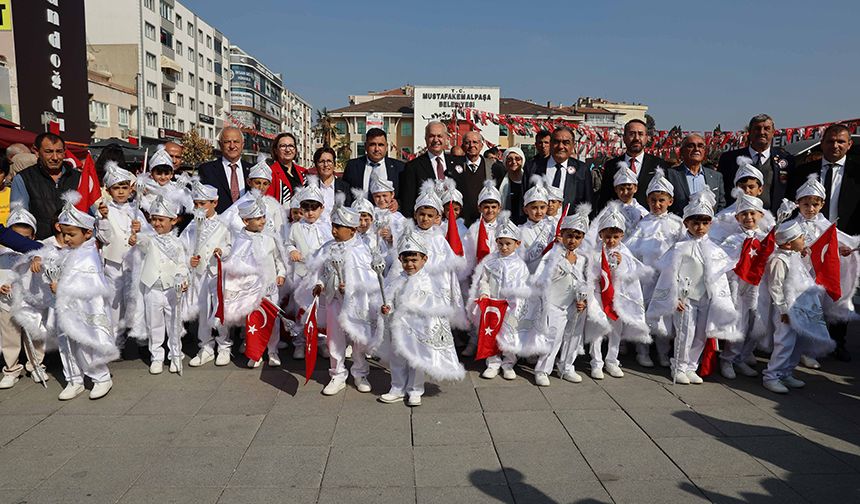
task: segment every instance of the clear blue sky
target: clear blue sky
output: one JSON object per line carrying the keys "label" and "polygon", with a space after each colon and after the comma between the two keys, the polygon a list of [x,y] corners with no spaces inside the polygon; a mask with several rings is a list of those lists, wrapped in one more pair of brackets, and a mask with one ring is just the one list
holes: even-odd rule
{"label": "clear blue sky", "polygon": [[860,1],[772,1],[664,2],[660,1],[550,2],[509,1],[479,2],[436,0],[429,2],[371,2],[323,0],[181,0],[238,45],[284,76],[285,85],[305,97],[315,109],[345,107],[348,95],[412,84],[500,85],[502,97],[570,103],[583,95],[648,104],[660,130],[681,123],[685,129],[741,129],[752,115],[763,111],[775,117],[778,128],[860,117],[858,29]]}

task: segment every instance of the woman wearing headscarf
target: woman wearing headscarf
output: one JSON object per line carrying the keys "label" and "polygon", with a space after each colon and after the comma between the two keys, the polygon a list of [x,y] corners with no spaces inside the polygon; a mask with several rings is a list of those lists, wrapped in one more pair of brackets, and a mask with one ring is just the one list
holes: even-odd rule
{"label": "woman wearing headscarf", "polygon": [[502,198],[502,207],[510,212],[510,220],[518,225],[525,223],[526,217],[523,207],[524,183],[524,173],[523,168],[525,161],[525,156],[522,150],[518,147],[510,147],[504,153],[503,160],[506,170],[505,174],[499,186],[499,190]]}

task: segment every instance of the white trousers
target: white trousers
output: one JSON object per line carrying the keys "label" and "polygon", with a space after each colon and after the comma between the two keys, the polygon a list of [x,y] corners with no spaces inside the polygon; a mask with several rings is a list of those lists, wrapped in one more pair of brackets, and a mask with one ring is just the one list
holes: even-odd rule
{"label": "white trousers", "polygon": [[84,376],[88,376],[95,383],[104,382],[110,380],[111,376],[108,368],[106,364],[92,365],[91,353],[87,348],[73,341],[61,333],[58,338],[59,351],[63,368],[63,372],[66,382],[74,384],[83,385],[84,381]]}
{"label": "white trousers", "polygon": [[738,329],[744,336],[744,340],[736,342],[724,342],[722,350],[720,354],[720,359],[735,364],[743,363],[753,352],[757,345],[756,339],[751,336],[752,328],[752,322],[751,311],[744,309],[739,315]]}
{"label": "white trousers", "polygon": [[[306,343],[304,333],[304,325],[307,314],[305,310],[309,307],[300,307],[297,313],[296,321],[298,325],[292,339],[294,347],[299,348],[303,348]],[[318,303],[317,308],[317,321],[326,323],[327,309],[325,303]],[[326,344],[326,340],[325,336],[326,332],[325,327],[319,328],[318,345]]]}
{"label": "white trousers", "polygon": [[171,359],[182,357],[182,346],[176,320],[179,314],[176,291],[173,287],[165,289],[154,289],[144,287],[144,310],[145,320],[149,333],[149,348],[153,362],[163,362],[165,355],[163,347],[166,333],[167,336],[168,356]]}
{"label": "white trousers", "polygon": [[486,358],[486,365],[488,369],[497,369],[501,368],[507,370],[512,370],[517,361],[516,355],[512,353],[504,352],[503,353],[490,356]]}
{"label": "white trousers", "polygon": [[215,301],[211,295],[213,284],[216,280],[208,273],[201,278],[198,302],[199,309],[198,340],[199,348],[207,350],[213,354],[217,343],[218,350],[230,350],[232,346],[232,342],[229,330],[226,326],[222,325],[217,328],[217,337],[213,337],[213,328],[210,322],[210,313],[215,310]]}
{"label": "white trousers", "polygon": [[410,396],[422,396],[424,392],[424,372],[408,365],[407,360],[392,350],[390,360],[391,385],[389,393],[398,395],[403,394]]}
{"label": "white trousers", "polygon": [[700,358],[706,342],[706,329],[710,300],[707,296],[699,300],[687,300],[687,310],[682,312],[676,311],[673,316],[676,330],[675,348],[678,353],[671,359],[672,369],[676,372],[693,372],[697,370]]}
{"label": "white trousers", "polygon": [[578,354],[578,349],[582,346],[585,312],[581,313],[577,322],[577,314],[575,304],[568,307],[560,307],[551,305],[547,307],[548,327],[551,333],[551,347],[549,353],[539,356],[535,368],[535,372],[550,374],[552,371],[560,351],[563,357],[566,353],[566,360],[557,362],[561,375],[574,373],[574,362]]}
{"label": "white trousers", "polygon": [[[619,365],[618,355],[623,332],[627,326],[620,320],[610,321],[610,325],[611,329],[608,335],[595,340],[590,346],[590,350],[591,360],[590,364],[592,369],[602,369],[604,364],[615,365]],[[604,358],[602,347],[604,341],[607,341],[607,350]]]}
{"label": "white trousers", "polygon": [[112,329],[114,333],[115,340],[119,348],[123,348],[127,337],[126,329],[121,326],[120,322],[124,321],[126,316],[126,283],[131,273],[128,269],[124,268],[122,263],[115,263],[111,261],[105,261],[104,270],[105,277],[109,285],[109,302],[113,319]]}
{"label": "white trousers", "polygon": [[[332,378],[346,380],[350,373],[354,378],[365,377],[369,374],[369,364],[366,358],[366,346],[350,340],[338,322],[337,317],[341,310],[342,300],[334,297],[328,304],[326,312],[327,343],[330,356],[330,366],[329,373]],[[346,348],[350,343],[352,347],[352,356],[353,364],[348,374],[345,363]]]}
{"label": "white trousers", "polygon": [[799,362],[802,352],[797,340],[797,334],[789,325],[781,322],[779,313],[774,313],[773,318],[774,329],[773,340],[773,349],[767,367],[763,372],[763,381],[770,381],[782,379],[790,376]]}

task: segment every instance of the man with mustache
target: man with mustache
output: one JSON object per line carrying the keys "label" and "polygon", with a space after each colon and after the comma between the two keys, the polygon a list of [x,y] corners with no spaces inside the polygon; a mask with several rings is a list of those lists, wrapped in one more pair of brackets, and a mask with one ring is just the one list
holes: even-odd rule
{"label": "man with mustache", "polygon": [[650,139],[645,122],[638,119],[632,119],[625,124],[623,139],[627,151],[622,155],[609,160],[603,165],[603,180],[608,182],[601,185],[597,203],[598,211],[604,207],[610,200],[617,199],[612,182],[614,176],[618,170],[618,164],[622,162],[627,163],[629,167],[638,177],[638,187],[635,197],[640,204],[647,208],[647,188],[658,167],[668,171],[669,165],[661,158],[644,152],[645,146],[649,143]]}
{"label": "man with mustache", "polygon": [[442,180],[446,177],[446,173],[460,173],[464,170],[465,162],[464,158],[445,154],[445,150],[448,146],[449,137],[446,125],[438,121],[431,121],[425,128],[425,142],[427,150],[426,154],[417,157],[406,164],[400,178],[400,193],[399,206],[401,213],[408,217],[412,216],[414,206],[422,183],[429,179]]}
{"label": "man with mustache", "polygon": [[572,209],[576,204],[587,202],[591,204],[594,197],[592,175],[591,170],[581,161],[574,157],[574,133],[569,127],[562,126],[555,128],[551,136],[550,146],[551,150],[549,157],[526,168],[524,172],[524,192],[530,188],[532,175],[546,176],[547,183],[557,188],[562,188],[564,196],[563,205],[570,204]]}

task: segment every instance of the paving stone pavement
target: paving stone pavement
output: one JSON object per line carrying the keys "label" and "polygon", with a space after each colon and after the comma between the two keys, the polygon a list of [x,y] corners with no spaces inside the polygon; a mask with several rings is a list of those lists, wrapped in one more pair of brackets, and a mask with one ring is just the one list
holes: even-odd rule
{"label": "paving stone pavement", "polygon": [[821,371],[797,370],[809,386],[781,397],[763,390],[758,379],[709,379],[701,386],[673,386],[664,369],[643,369],[626,359],[624,378],[595,381],[585,375],[582,384],[571,384],[552,377],[550,388],[535,387],[530,367],[523,365],[514,381],[480,379],[480,367],[470,363],[468,377],[460,383],[429,384],[421,408],[381,404],[375,399],[389,387],[387,371],[375,365],[370,376],[373,392],[361,395],[352,386],[334,398],[319,394],[327,378],[326,362],[320,361],[310,383],[304,386],[304,363],[290,360],[284,351],[285,368],[246,369],[242,358],[225,367],[186,368],[185,375],[150,375],[143,359],[112,363],[115,387],[105,399],[90,402],[85,395],[69,402],[58,402],[60,370],[55,362],[48,391],[24,378],[13,389],[0,391],[0,503],[299,503],[514,503],[860,502],[860,391],[857,386],[859,364],[824,359]]}

